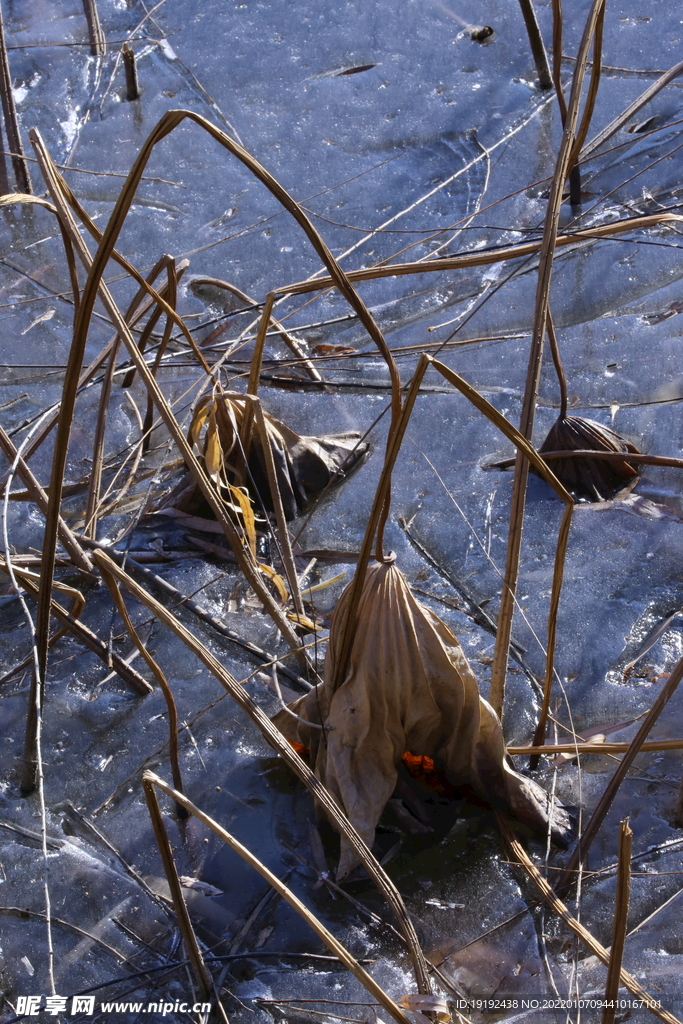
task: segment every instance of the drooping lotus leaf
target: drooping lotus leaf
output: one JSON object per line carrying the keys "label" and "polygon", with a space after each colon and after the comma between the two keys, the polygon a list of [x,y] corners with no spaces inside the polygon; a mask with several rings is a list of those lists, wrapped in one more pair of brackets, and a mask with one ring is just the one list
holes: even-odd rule
{"label": "drooping lotus leaf", "polygon": [[[368,445],[360,442],[361,433],[353,432],[318,437],[300,435],[266,412],[265,420],[285,515],[288,520],[295,519],[330,483],[339,484],[367,451]],[[245,403],[237,397],[214,394],[201,400],[196,407],[190,430],[190,439],[203,462],[209,476],[217,482],[228,482],[243,469],[243,459],[239,439],[239,432],[243,423]],[[261,440],[255,428],[252,435],[248,462],[251,479],[244,481],[250,489],[252,480],[266,508],[273,509]],[[165,501],[190,514],[210,515],[208,505],[197,487],[186,478]]]}
{"label": "drooping lotus leaf", "polygon": [[[536,831],[545,832],[550,826],[554,840],[565,843],[571,826],[566,811],[536,783],[514,772],[508,765],[501,725],[492,708],[479,694],[476,678],[455,636],[441,619],[415,599],[402,572],[392,563],[379,563],[369,566],[358,610],[358,623],[345,677],[334,694],[331,687],[349,596],[349,587],[342,595],[333,616],[322,684],[289,706],[299,717],[324,728],[311,727],[282,710],[273,720],[289,739],[309,746],[316,774],[338,801],[369,847],[373,844],[376,825],[396,786],[399,763],[405,750],[432,758],[454,786],[468,786],[491,805],[506,811]],[[359,862],[342,837],[338,879],[348,874]]]}
{"label": "drooping lotus leaf", "polygon": [[638,473],[638,467],[627,460],[628,453],[639,453],[638,449],[631,443],[606,426],[587,418],[571,416],[561,416],[552,427],[539,451],[543,453],[552,451],[583,450],[600,450],[610,452],[622,452],[625,456],[624,460],[612,461],[586,457],[548,459],[548,464],[558,478],[571,493],[599,501],[609,499],[630,483],[634,483]]}

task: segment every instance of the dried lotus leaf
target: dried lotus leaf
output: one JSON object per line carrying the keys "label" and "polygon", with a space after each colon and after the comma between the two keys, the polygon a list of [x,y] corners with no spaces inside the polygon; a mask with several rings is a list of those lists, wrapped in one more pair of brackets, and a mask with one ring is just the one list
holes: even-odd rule
{"label": "dried lotus leaf", "polygon": [[[317,437],[300,435],[280,421],[265,413],[266,424],[285,516],[289,520],[296,518],[336,477],[339,483],[351,471],[367,451],[369,445],[360,442],[361,433],[353,432]],[[204,396],[197,404],[189,431],[190,442],[197,448],[209,476],[218,484],[220,474],[233,472],[240,459],[238,437],[244,418],[244,400],[215,393],[212,397]],[[266,508],[273,509],[261,440],[255,432],[252,437],[249,459],[249,472]],[[207,502],[195,486],[185,491],[185,482],[172,491],[172,504],[188,513],[210,515]],[[226,460],[229,455],[234,465],[229,466]]]}
{"label": "dried lotus leaf", "polygon": [[[512,771],[506,763],[506,751],[500,722],[488,703],[480,697],[476,678],[455,636],[441,619],[415,599],[404,576],[393,563],[369,565],[358,609],[358,623],[344,681],[334,693],[331,688],[350,588],[344,590],[333,616],[322,684],[289,706],[303,721],[298,721],[282,711],[273,720],[288,738],[309,747],[317,776],[330,790],[369,846],[373,844],[376,825],[396,786],[399,762],[406,751],[430,757],[454,786],[469,786],[489,804],[508,812],[535,831],[545,831],[550,823],[554,840],[565,843],[571,830],[568,815],[537,783]],[[342,837],[338,878],[344,878],[358,863],[355,854]],[[305,720],[323,728],[307,727]]]}
{"label": "dried lotus leaf", "polygon": [[638,449],[631,443],[606,426],[584,417],[567,416],[558,418],[538,452],[592,450],[624,453],[625,459],[616,461],[585,457],[554,459],[550,457],[547,462],[557,477],[569,491],[576,495],[600,501],[609,499],[630,483],[635,483],[638,473],[638,467],[627,460],[628,453],[638,453]]}

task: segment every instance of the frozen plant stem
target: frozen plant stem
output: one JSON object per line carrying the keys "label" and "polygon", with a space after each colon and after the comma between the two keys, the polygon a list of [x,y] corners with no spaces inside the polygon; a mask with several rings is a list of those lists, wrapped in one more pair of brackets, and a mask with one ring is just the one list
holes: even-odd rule
{"label": "frozen plant stem", "polygon": [[140,99],[140,94],[135,57],[135,53],[128,43],[124,43],[121,52],[124,66],[126,85],[126,101],[134,101]]}
{"label": "frozen plant stem", "polygon": [[[579,49],[561,145],[556,164],[549,198],[540,257],[534,321],[520,427],[521,434],[530,441],[532,436],[548,311],[552,266],[564,185],[572,157],[582,89],[589,47],[604,0],[593,0]],[[529,462],[522,452],[517,453],[512,493],[505,574],[498,621],[498,632],[490,686],[490,702],[497,714],[502,717],[508,656],[520,557],[523,524],[529,468]]]}
{"label": "frozen plant stem", "polygon": [[96,4],[96,0],[83,0],[84,11],[87,23],[91,52],[92,56],[104,56],[106,53],[106,39],[100,23]]}
{"label": "frozen plant stem", "polygon": [[211,976],[203,959],[184,899],[181,885],[173,857],[172,849],[166,831],[153,783],[148,777],[151,773],[145,772],[142,780],[144,794],[169,887],[179,927],[188,957],[203,1000],[208,1000],[213,993],[213,986]]}
{"label": "frozen plant stem", "polygon": [[[169,735],[169,757],[175,787],[179,792],[183,792],[182,778],[179,765],[178,742],[178,718],[176,705],[171,688],[162,670],[145,646],[133,624],[120,591],[119,586],[115,578],[100,564],[103,578],[111,594],[118,611],[134,643],[159,684],[166,702],[168,715]],[[176,810],[178,817],[184,819],[189,815],[183,806],[177,803]]]}
{"label": "frozen plant stem", "polygon": [[551,76],[546,52],[535,12],[531,0],[519,0],[526,27],[533,56],[539,78],[539,85],[542,90],[547,90],[553,88],[553,81]]}
{"label": "frozen plant stem", "polygon": [[12,162],[18,190],[30,195],[32,191],[28,168],[22,145],[12,87],[12,83],[5,41],[1,6],[0,9],[0,90],[8,148],[12,155]]}
{"label": "frozen plant stem", "polygon": [[630,890],[632,831],[629,826],[629,819],[625,818],[620,824],[619,846],[615,910],[611,949],[605,993],[605,1006],[601,1024],[614,1024],[616,1010],[614,1003],[618,996],[620,982],[621,966],[626,935]]}

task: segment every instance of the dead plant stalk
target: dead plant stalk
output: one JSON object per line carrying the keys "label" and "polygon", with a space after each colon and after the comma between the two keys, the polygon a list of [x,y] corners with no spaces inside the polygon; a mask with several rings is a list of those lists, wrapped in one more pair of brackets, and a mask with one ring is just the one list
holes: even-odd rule
{"label": "dead plant stalk", "polygon": [[629,819],[625,818],[620,824],[618,864],[617,874],[615,912],[609,963],[605,992],[605,1006],[603,1014],[602,1024],[614,1024],[616,1011],[615,1001],[618,996],[621,974],[621,966],[626,936],[630,891],[632,837],[633,833],[629,826]]}
{"label": "dead plant stalk", "polygon": [[187,812],[196,817],[263,877],[274,890],[300,915],[327,946],[399,1024],[411,1024],[410,1020],[402,1010],[364,969],[348,951],[325,927],[284,883],[279,879],[256,857],[213,819],[180,793],[171,788],[160,778],[148,770],[142,775],[146,794],[156,786],[186,808]]}
{"label": "dead plant stalk", "polygon": [[339,807],[329,792],[247,692],[195,636],[164,607],[103,552],[96,550],[93,559],[120,582],[136,599],[140,601],[165,625],[173,631],[202,662],[256,725],[272,748],[276,750],[309,790],[337,828],[354,848],[368,873],[391,907],[410,952],[419,992],[430,994],[431,988],[426,963],[413,926],[400,894],[383,869]]}
{"label": "dead plant stalk", "polygon": [[[556,894],[528,855],[520,842],[516,838],[509,825],[501,815],[497,815],[498,824],[504,839],[510,850],[510,858],[522,866],[530,879],[539,891],[543,899],[581,941],[606,967],[610,964],[610,954],[584,926],[572,916],[568,909]],[[619,974],[619,982],[652,1013],[666,1024],[681,1024],[681,1021],[672,1014],[661,1008],[657,999],[649,995],[631,975],[621,968]]]}
{"label": "dead plant stalk", "polygon": [[[582,88],[590,44],[605,0],[593,0],[579,49],[561,145],[557,160],[549,197],[541,249],[533,331],[520,425],[520,433],[529,440],[532,436],[547,320],[551,274],[564,186],[571,163]],[[498,620],[498,631],[491,676],[490,701],[498,715],[502,717],[509,647],[518,575],[529,466],[528,461],[520,451],[517,456],[512,492],[505,573]]]}

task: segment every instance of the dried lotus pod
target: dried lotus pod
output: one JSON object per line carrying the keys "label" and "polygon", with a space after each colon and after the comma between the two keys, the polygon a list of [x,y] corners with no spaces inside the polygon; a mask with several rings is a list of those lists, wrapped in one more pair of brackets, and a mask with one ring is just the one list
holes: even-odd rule
{"label": "dried lotus pod", "polygon": [[[534,782],[509,769],[501,726],[492,708],[479,694],[476,678],[455,636],[442,620],[417,600],[394,562],[369,565],[358,609],[358,622],[344,680],[334,693],[331,688],[350,589],[344,590],[333,616],[322,684],[289,706],[298,719],[283,709],[273,721],[289,739],[309,747],[316,774],[332,793],[368,845],[372,846],[379,817],[396,788],[399,764],[405,750],[432,758],[454,786],[469,786],[492,806],[508,812],[535,831],[545,832],[550,824],[554,840],[565,844],[571,828],[566,810]],[[337,878],[345,877],[359,862],[343,837]]]}
{"label": "dried lotus pod", "polygon": [[[368,450],[367,443],[359,443],[361,434],[354,432],[318,437],[300,435],[266,412],[265,419],[285,515],[288,520],[294,519],[339,474],[335,482],[341,482]],[[198,452],[208,474],[217,484],[231,481],[243,465],[239,436],[244,417],[245,401],[237,397],[216,393],[200,400],[195,409],[189,432],[189,440]],[[208,505],[198,488],[186,476],[164,502],[191,514],[211,515]],[[266,509],[273,509],[260,436],[254,430],[249,455],[249,471]]]}
{"label": "dried lotus pod", "polygon": [[[630,483],[635,483],[639,469],[627,459],[616,461],[585,457],[550,458],[546,460],[557,477],[569,491],[576,495],[600,501],[609,499]],[[541,454],[554,451],[581,450],[594,450],[610,452],[639,453],[637,448],[608,427],[590,419],[572,416],[560,416],[551,429],[539,450]]]}

